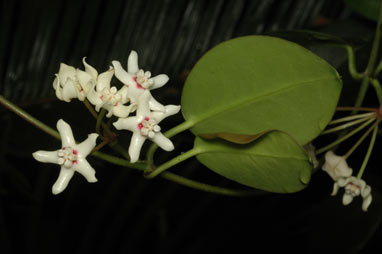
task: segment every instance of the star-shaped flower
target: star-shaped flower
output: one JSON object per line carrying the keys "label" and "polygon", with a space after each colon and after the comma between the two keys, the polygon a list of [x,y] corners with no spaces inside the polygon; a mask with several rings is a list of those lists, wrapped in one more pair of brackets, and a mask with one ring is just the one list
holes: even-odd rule
{"label": "star-shaped flower", "polygon": [[133,132],[129,148],[129,153],[132,163],[136,162],[139,158],[140,151],[146,139],[149,139],[154,142],[165,151],[170,151],[174,149],[173,143],[166,137],[160,132],[160,127],[158,124],[165,118],[171,115],[178,113],[180,109],[180,106],[170,105],[164,107],[164,111],[162,112],[159,111],[151,112],[149,106],[149,101],[151,96],[148,90],[145,90],[139,99],[137,109],[136,116],[132,117],[125,118],[121,118],[117,121],[113,123],[116,129],[121,130],[121,129],[128,130]]}
{"label": "star-shaped flower", "polygon": [[[136,52],[132,50],[128,58],[128,64],[127,71],[124,70],[119,61],[112,61],[115,71],[115,75],[123,84],[129,88],[127,95],[132,103],[136,103],[145,90],[150,90],[159,88],[163,86],[168,82],[169,78],[167,75],[163,74],[158,75],[154,77],[151,77],[151,73],[147,70],[146,72],[138,67],[138,56]],[[150,93],[149,104],[151,110],[160,111],[165,111],[164,106],[154,99]]]}
{"label": "star-shaped flower", "polygon": [[[136,109],[135,103],[128,106],[123,105],[129,101],[127,94],[128,88],[125,86],[118,91],[116,86],[110,87],[110,83],[115,71],[111,67],[109,70],[99,75],[96,80],[95,87],[88,93],[87,97],[90,102],[95,106],[96,111],[100,111],[100,108],[105,108],[108,112],[107,117],[114,115],[118,117],[127,117],[130,113]],[[86,82],[86,79],[83,80]]]}
{"label": "star-shaped flower", "polygon": [[372,201],[371,188],[370,186],[366,184],[364,180],[352,176],[350,177],[344,178],[344,177],[339,179],[335,183],[333,189],[333,191],[331,195],[336,195],[340,187],[345,187],[345,192],[343,196],[343,205],[347,205],[351,203],[354,197],[361,195],[363,197],[362,210],[366,212],[368,208]]}
{"label": "star-shaped flower", "polygon": [[87,161],[86,157],[92,150],[95,147],[98,134],[94,133],[90,134],[86,140],[79,144],[76,144],[73,135],[71,128],[64,120],[60,119],[57,123],[57,128],[60,134],[62,143],[61,149],[54,151],[37,151],[32,154],[35,159],[41,162],[59,164],[61,168],[59,176],[52,188],[52,194],[60,194],[67,186],[75,171],[79,172],[81,174],[86,178],[88,182],[97,182],[95,175],[95,171]]}
{"label": "star-shaped flower", "polygon": [[[85,71],[80,70],[62,63],[60,64],[60,68],[53,83],[53,86],[56,92],[56,96],[61,100],[69,102],[74,98],[78,98],[79,100],[83,101],[97,80],[98,76],[98,73],[93,67],[86,63],[85,58],[83,58],[83,63],[85,67]],[[99,82],[103,82],[103,78],[101,73],[100,77]]]}
{"label": "star-shaped flower", "polygon": [[350,177],[352,174],[352,170],[348,165],[344,157],[335,155],[332,151],[328,151],[325,155],[325,162],[322,168],[325,171],[331,176],[334,181],[336,181],[341,178],[343,178]]}

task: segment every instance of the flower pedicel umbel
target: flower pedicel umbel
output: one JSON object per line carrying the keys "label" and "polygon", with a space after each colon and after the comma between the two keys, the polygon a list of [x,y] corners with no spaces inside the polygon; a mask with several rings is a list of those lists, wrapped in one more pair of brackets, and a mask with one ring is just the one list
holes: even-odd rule
{"label": "flower pedicel umbel", "polygon": [[[125,85],[120,90],[110,85],[114,72],[112,66],[108,70],[98,75],[98,71],[83,59],[85,71],[80,70],[62,63],[53,84],[58,99],[69,102],[74,98],[84,101],[86,97],[98,112],[102,108],[108,111],[107,117],[115,116],[119,118],[113,125],[119,130],[123,129],[132,131],[133,135],[129,147],[129,153],[132,164],[139,159],[140,151],[146,139],[150,139],[163,149],[169,151],[174,149],[172,142],[160,132],[159,122],[165,118],[179,112],[181,106],[171,105],[165,106],[156,101],[151,95],[150,90],[162,87],[169,79],[167,75],[161,74],[151,78],[151,73],[138,69],[138,54],[132,50],[128,60],[128,73],[123,69],[118,61],[113,61],[117,78]],[[33,157],[40,162],[61,164],[60,174],[52,189],[53,194],[61,193],[67,186],[75,171],[79,172],[90,182],[96,182],[95,171],[86,160],[86,156],[90,153],[95,146],[98,134],[94,133],[90,134],[88,139],[77,145],[74,139],[71,127],[61,119],[56,124],[62,140],[62,148],[56,151],[38,151],[33,153]],[[134,110],[138,110],[135,116],[128,117]],[[131,104],[125,106],[126,102]]]}
{"label": "flower pedicel umbel", "polygon": [[67,186],[74,173],[77,172],[81,174],[86,178],[88,182],[97,182],[95,175],[95,171],[87,161],[86,158],[95,146],[98,134],[94,133],[90,134],[86,140],[79,144],[76,144],[73,135],[71,128],[64,120],[60,119],[57,123],[57,129],[61,137],[62,144],[61,148],[55,151],[37,151],[32,154],[35,159],[41,162],[59,164],[61,168],[59,176],[52,188],[52,194],[60,194]]}

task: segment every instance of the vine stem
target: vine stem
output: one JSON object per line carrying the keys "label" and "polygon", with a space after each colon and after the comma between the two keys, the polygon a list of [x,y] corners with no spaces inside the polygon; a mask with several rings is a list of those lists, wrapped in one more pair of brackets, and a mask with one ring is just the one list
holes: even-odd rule
{"label": "vine stem", "polygon": [[5,106],[5,107],[19,116],[31,124],[40,129],[46,133],[59,140],[61,140],[61,138],[58,132],[52,128],[37,119],[30,115],[20,108],[6,99],[6,98],[1,95],[0,96],[0,103]]}
{"label": "vine stem", "polygon": [[[359,92],[358,91],[358,96],[355,103],[355,108],[357,108],[361,106],[362,104],[367,91],[369,83],[369,79],[366,75],[362,80],[361,86]],[[355,113],[358,111],[354,111]]]}
{"label": "vine stem", "polygon": [[347,159],[358,147],[370,133],[370,132],[374,130],[375,126],[376,124],[377,126],[377,122],[371,126],[361,137],[353,146],[343,157],[345,158],[343,159]]}
{"label": "vine stem", "polygon": [[[87,99],[86,98],[83,102],[86,107],[93,116],[97,121],[98,124],[98,122],[99,116],[96,111],[95,111],[93,107]],[[113,136],[111,131],[108,125],[105,124],[101,119],[100,123],[106,132],[109,137],[111,137]],[[102,111],[101,112],[102,114]]]}
{"label": "vine stem", "polygon": [[[164,133],[164,135],[168,138],[170,138],[182,132],[187,130],[193,126],[194,124],[194,122],[188,120],[176,126]],[[149,148],[147,152],[146,158],[149,165],[154,166],[153,164],[154,154],[158,147],[154,142]]]}
{"label": "vine stem", "polygon": [[357,175],[357,178],[361,178],[363,174],[368,162],[373,149],[375,143],[376,137],[378,130],[378,128],[379,120],[375,126],[374,125],[374,130],[372,136],[368,149],[363,162],[359,171]]}
{"label": "vine stem", "polygon": [[98,118],[98,114],[97,113],[94,109],[93,107],[87,99],[85,97],[85,100],[83,102],[85,106],[93,116],[93,117],[97,119]]}
{"label": "vine stem", "polygon": [[316,155],[320,154],[343,142],[344,141],[349,138],[363,129],[368,125],[376,119],[370,119],[370,120],[366,122],[352,131],[347,134],[336,140],[330,144],[316,151]]}
{"label": "vine stem", "polygon": [[131,163],[128,161],[124,159],[97,151],[95,153],[94,151],[91,155],[108,162],[116,165],[141,170],[143,171],[147,169],[148,165],[144,163]]}
{"label": "vine stem", "polygon": [[378,21],[374,38],[371,52],[369,58],[368,63],[364,72],[364,76],[362,80],[361,86],[356,100],[355,107],[360,107],[362,104],[368,89],[370,78],[373,74],[377,57],[380,44],[381,33],[382,11],[382,4],[380,4],[379,7],[379,12]]}
{"label": "vine stem", "polygon": [[195,148],[193,148],[186,152],[179,155],[157,167],[154,171],[145,173],[145,177],[150,179],[155,177],[163,172],[169,168],[175,165],[200,153],[200,150]]}
{"label": "vine stem", "polygon": [[177,183],[191,188],[207,192],[229,196],[235,196],[237,197],[252,196],[264,195],[268,193],[266,193],[253,190],[241,190],[225,188],[211,185],[195,181],[181,176],[170,172],[163,172],[160,176],[166,179]]}
{"label": "vine stem", "polygon": [[100,113],[97,118],[96,125],[96,133],[100,134],[100,129],[102,121],[103,122],[102,120],[106,112],[105,109],[102,108]]}
{"label": "vine stem", "polygon": [[364,74],[363,73],[359,73],[356,68],[354,51],[353,47],[349,46],[351,45],[346,45],[345,48],[347,50],[348,58],[348,66],[349,72],[353,78],[353,79],[357,80],[361,80],[364,76]]}

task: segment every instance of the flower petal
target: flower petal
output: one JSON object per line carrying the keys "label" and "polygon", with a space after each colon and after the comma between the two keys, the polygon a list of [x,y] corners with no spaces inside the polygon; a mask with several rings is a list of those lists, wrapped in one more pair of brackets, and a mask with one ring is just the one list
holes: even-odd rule
{"label": "flower petal", "polygon": [[139,69],[138,64],[138,55],[136,51],[132,50],[129,55],[128,59],[128,63],[127,72],[130,73],[134,74],[138,72]]}
{"label": "flower petal", "polygon": [[118,105],[113,107],[112,109],[112,113],[116,116],[120,118],[124,118],[128,116],[129,114],[135,110],[136,110],[136,104],[131,104],[128,106],[122,105],[120,102]]}
{"label": "flower petal", "polygon": [[163,112],[165,111],[165,107],[162,104],[155,100],[156,99],[152,97],[150,93],[151,99],[150,97],[148,104],[149,102],[149,108],[154,111],[159,111]]}
{"label": "flower petal", "polygon": [[367,197],[364,197],[362,205],[362,210],[366,212],[372,201],[372,195],[368,195]]}
{"label": "flower petal", "polygon": [[146,138],[140,135],[140,133],[136,132],[134,132],[132,136],[129,148],[129,154],[131,163],[135,163],[139,158],[140,152],[143,145],[146,139]]}
{"label": "flower petal", "polygon": [[371,187],[368,185],[366,185],[362,188],[361,186],[361,196],[365,198],[366,197],[369,195],[370,195],[371,191]]}
{"label": "flower petal", "polygon": [[169,139],[163,135],[163,134],[159,132],[160,133],[156,133],[154,137],[149,139],[151,140],[164,150],[166,151],[170,151],[174,150],[174,146],[170,139]]}
{"label": "flower petal", "polygon": [[75,142],[73,135],[72,130],[69,124],[67,124],[64,120],[60,119],[57,123],[57,130],[59,131],[61,138],[62,143],[62,147],[68,147],[66,146],[73,147],[76,145]]}
{"label": "flower petal", "polygon": [[96,145],[96,140],[99,135],[96,133],[92,133],[88,135],[88,138],[79,144],[77,146],[79,156],[80,155],[84,158],[89,154]]}
{"label": "flower petal", "polygon": [[98,76],[96,89],[97,91],[101,91],[105,88],[110,88],[110,83],[112,78],[114,74],[114,70],[111,66],[108,71],[102,73]]}
{"label": "flower petal", "polygon": [[90,103],[94,105],[98,105],[98,104],[102,103],[102,99],[100,98],[102,94],[101,92],[97,92],[94,90],[94,86],[93,86],[87,95],[87,97],[86,97],[89,101]]}
{"label": "flower petal", "polygon": [[331,176],[334,181],[337,181],[339,178],[344,177],[348,177],[352,175],[352,170],[348,165],[344,157],[335,155],[332,151],[328,151],[325,155],[325,162],[322,168],[325,171]]}
{"label": "flower petal", "polygon": [[95,171],[87,161],[88,160],[84,159],[80,158],[82,159],[78,159],[78,163],[71,168],[76,171],[85,177],[88,182],[96,182],[98,181],[96,177],[95,176]]}
{"label": "flower petal", "polygon": [[169,77],[165,74],[162,74],[158,75],[152,78],[154,82],[154,83],[150,88],[151,90],[159,88],[163,86],[169,81]]}
{"label": "flower petal", "polygon": [[141,118],[143,118],[150,115],[151,111],[150,112],[149,101],[152,97],[150,92],[148,91],[150,90],[145,90],[138,100],[137,111],[137,116]]}
{"label": "flower petal", "polygon": [[333,186],[333,190],[331,194],[333,196],[337,194],[340,186],[339,186],[337,182],[335,182]]}
{"label": "flower petal", "polygon": [[97,70],[86,62],[86,58],[85,56],[82,60],[83,62],[84,68],[85,66],[85,71],[95,80],[97,80],[98,74]]}
{"label": "flower petal", "polygon": [[52,163],[57,164],[58,162],[58,156],[57,151],[46,151],[40,150],[33,153],[32,154],[33,157],[38,161],[45,163]]}
{"label": "flower petal", "polygon": [[164,107],[164,112],[156,111],[157,112],[152,112],[152,114],[157,122],[158,123],[162,121],[163,119],[167,117],[175,114],[179,112],[181,107],[180,105],[168,105]]}
{"label": "flower petal", "polygon": [[343,203],[343,205],[347,205],[351,203],[353,199],[353,196],[349,194],[345,193],[344,193],[342,201]]}
{"label": "flower petal", "polygon": [[130,89],[126,86],[123,86],[118,92],[118,93],[121,97],[121,102],[122,104],[126,104],[130,100],[128,96],[128,89]]}
{"label": "flower petal", "polygon": [[74,67],[67,65],[61,62],[58,74],[61,82],[64,84],[65,84],[68,78],[75,79],[76,71]]}
{"label": "flower petal", "polygon": [[52,192],[55,196],[63,191],[64,191],[72,177],[74,173],[74,171],[70,169],[66,169],[66,168],[62,166],[60,172],[58,179],[56,181],[52,187]]}
{"label": "flower petal", "polygon": [[56,77],[53,82],[53,86],[56,92],[56,95],[59,100],[63,100],[62,89],[61,84],[60,86],[60,82],[59,75],[57,74],[55,74]]}
{"label": "flower petal", "polygon": [[66,82],[63,86],[62,95],[64,101],[69,102],[74,98],[78,98],[78,92],[75,83],[74,79],[68,78]]}
{"label": "flower petal", "polygon": [[137,117],[130,117],[126,118],[120,118],[115,122],[113,124],[116,129],[119,130],[123,129],[132,131],[136,131],[137,129],[138,121]]}
{"label": "flower petal", "polygon": [[93,85],[91,81],[95,82],[94,81],[94,80],[90,74],[79,69],[77,69],[77,78],[82,88],[85,92],[87,94]]}
{"label": "flower petal", "polygon": [[119,61],[112,61],[113,66],[115,71],[115,75],[117,78],[119,80],[124,84],[128,86],[135,85],[135,81],[134,81],[132,76],[123,69]]}

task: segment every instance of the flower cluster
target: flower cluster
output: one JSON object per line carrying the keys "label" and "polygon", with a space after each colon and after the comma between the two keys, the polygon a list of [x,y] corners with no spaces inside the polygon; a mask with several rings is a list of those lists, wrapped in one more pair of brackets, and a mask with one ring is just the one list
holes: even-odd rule
{"label": "flower cluster", "polygon": [[368,208],[372,201],[371,188],[365,181],[359,178],[352,176],[353,171],[348,165],[344,157],[335,155],[332,151],[328,151],[325,155],[325,162],[322,169],[328,173],[335,182],[334,184],[333,191],[331,195],[336,195],[340,187],[344,187],[345,191],[343,197],[343,205],[347,205],[351,203],[354,197],[361,195],[363,199],[362,208],[363,211],[367,211]]}
{"label": "flower cluster", "polygon": [[[138,161],[141,149],[146,139],[153,141],[164,150],[169,151],[174,149],[173,143],[161,133],[161,129],[158,124],[165,118],[179,112],[181,106],[171,105],[163,105],[153,98],[149,90],[160,88],[169,81],[168,75],[162,74],[152,77],[150,72],[138,68],[138,54],[133,50],[128,57],[127,70],[123,69],[119,61],[112,61],[113,66],[99,75],[97,70],[86,62],[86,58],[82,58],[85,70],[76,69],[63,63],[62,62],[53,84],[58,99],[68,102],[76,98],[82,101],[86,99],[95,106],[97,112],[102,108],[108,112],[107,117],[115,116],[119,119],[112,124],[119,130],[128,130],[133,133],[129,148],[129,155],[132,163]],[[33,153],[33,157],[38,161],[62,165],[59,177],[52,189],[53,194],[58,194],[64,190],[76,170],[90,182],[96,182],[95,172],[85,159],[95,146],[98,134],[94,133],[90,134],[88,139],[77,145],[74,140],[71,127],[61,119],[57,123],[57,128],[61,136],[62,144],[60,149],[52,152],[40,151]],[[115,86],[111,86],[111,81],[114,75],[124,84],[119,90]],[[135,111],[135,116],[128,116]]]}

